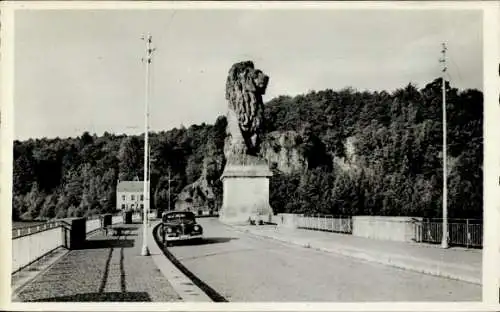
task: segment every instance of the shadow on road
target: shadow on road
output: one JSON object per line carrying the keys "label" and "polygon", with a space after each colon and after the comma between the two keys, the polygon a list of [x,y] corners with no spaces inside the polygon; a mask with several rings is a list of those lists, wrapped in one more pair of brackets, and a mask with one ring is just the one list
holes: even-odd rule
{"label": "shadow on road", "polygon": [[135,223],[131,223],[133,224],[123,224],[113,225],[109,227],[112,229],[117,229],[119,228],[125,230],[123,231],[132,232],[138,230],[139,227],[138,226],[134,226]]}
{"label": "shadow on road", "polygon": [[207,237],[199,241],[193,243],[193,245],[203,245],[208,244],[225,243],[230,241],[239,239],[240,238],[226,237]]}
{"label": "shadow on road", "polygon": [[177,241],[169,242],[169,244],[177,246],[201,245],[213,244],[222,243],[226,243],[232,240],[236,240],[240,238],[226,237],[207,237],[200,240],[190,241]]}
{"label": "shadow on road", "polygon": [[103,248],[101,249],[110,248],[129,248],[134,247],[134,240],[126,239],[104,239],[102,240],[88,240],[83,243],[83,246],[79,249],[98,249]]}
{"label": "shadow on road", "polygon": [[30,302],[151,302],[152,300],[147,292],[110,292],[106,293],[85,293],[72,295],[68,296],[50,297],[32,301]]}

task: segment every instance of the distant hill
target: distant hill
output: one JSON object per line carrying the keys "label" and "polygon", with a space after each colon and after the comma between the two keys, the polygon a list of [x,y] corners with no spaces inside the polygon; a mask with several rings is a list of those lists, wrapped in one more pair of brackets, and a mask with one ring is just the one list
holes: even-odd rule
{"label": "distant hill", "polygon": [[[269,162],[275,173],[271,180],[271,204],[275,212],[321,213],[339,215],[365,214],[380,215],[404,215],[434,217],[440,217],[442,189],[442,131],[441,80],[437,79],[420,90],[411,85],[389,92],[360,92],[353,89],[315,91],[293,97],[281,96],[268,101],[265,107],[266,125],[262,154]],[[115,206],[116,181],[143,177],[143,138],[139,136],[114,135],[107,133],[99,137],[85,133],[78,138],[30,140],[14,143],[14,164],[13,219],[32,219],[87,215],[112,211]],[[152,159],[151,186],[154,207],[164,208],[168,206],[168,172],[171,171],[172,208],[177,200],[191,200],[187,194],[194,194],[190,185],[203,188],[202,193],[208,194],[217,209],[221,205],[222,187],[219,179],[224,163],[223,151],[226,121],[221,115],[213,125],[203,124],[151,134]],[[447,85],[449,181],[449,217],[482,218],[482,130],[483,98],[479,90],[458,90]],[[204,196],[197,196],[198,205],[203,203]]]}

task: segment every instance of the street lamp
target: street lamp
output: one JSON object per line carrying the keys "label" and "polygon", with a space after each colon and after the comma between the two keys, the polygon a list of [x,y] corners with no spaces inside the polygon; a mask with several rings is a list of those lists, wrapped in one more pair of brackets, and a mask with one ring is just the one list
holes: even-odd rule
{"label": "street lamp", "polygon": [[169,213],[171,209],[170,205],[171,207],[171,179],[170,170],[169,168],[168,175],[168,209]]}
{"label": "street lamp", "polygon": [[143,188],[144,196],[143,223],[143,244],[141,252],[141,255],[146,256],[150,255],[149,249],[147,244],[148,224],[148,214],[150,202],[149,189],[149,171],[148,173],[149,165],[149,144],[148,140],[149,134],[149,84],[150,74],[149,67],[151,63],[152,54],[154,50],[151,47],[152,42],[152,38],[149,34],[144,38],[143,38],[146,42],[146,59],[144,59],[146,65],[145,90],[145,113],[144,154],[144,190]]}
{"label": "street lamp", "polygon": [[442,240],[441,244],[442,248],[448,248],[448,218],[447,195],[447,155],[446,151],[447,147],[447,127],[446,123],[447,119],[446,114],[446,87],[445,74],[447,69],[446,66],[446,53],[447,49],[445,44],[443,42],[442,47],[442,54],[443,56],[440,62],[443,63],[442,76],[442,96],[443,130],[443,144],[442,148],[443,158],[443,213],[442,236]]}

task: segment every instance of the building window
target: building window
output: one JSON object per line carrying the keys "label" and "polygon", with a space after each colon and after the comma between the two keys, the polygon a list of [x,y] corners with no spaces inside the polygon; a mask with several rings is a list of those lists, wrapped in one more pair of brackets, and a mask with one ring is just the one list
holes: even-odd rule
{"label": "building window", "polygon": [[125,204],[122,204],[122,209],[125,209]]}
{"label": "building window", "polygon": [[131,204],[131,209],[134,209],[134,204]]}
{"label": "building window", "polygon": [[140,206],[142,210],[144,207],[144,205],[142,204]]}
{"label": "building window", "polygon": [[131,195],[131,200],[135,200],[135,196],[133,195]]}
{"label": "building window", "polygon": [[140,200],[143,201],[144,196],[142,193],[140,196]]}
{"label": "building window", "polygon": [[122,200],[125,201],[126,200],[126,196],[124,195],[122,195]]}

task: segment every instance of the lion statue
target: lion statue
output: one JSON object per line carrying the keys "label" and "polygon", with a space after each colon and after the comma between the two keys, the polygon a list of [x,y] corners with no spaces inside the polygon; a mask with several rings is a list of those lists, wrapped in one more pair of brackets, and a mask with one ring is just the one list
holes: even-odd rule
{"label": "lion statue", "polygon": [[227,131],[228,136],[226,140],[225,149],[225,155],[227,159],[244,158],[246,155],[257,156],[259,152],[263,122],[263,106],[262,97],[265,93],[269,81],[269,77],[260,70],[255,68],[253,61],[245,61],[234,64],[229,71],[226,84],[226,99],[228,100]]}

